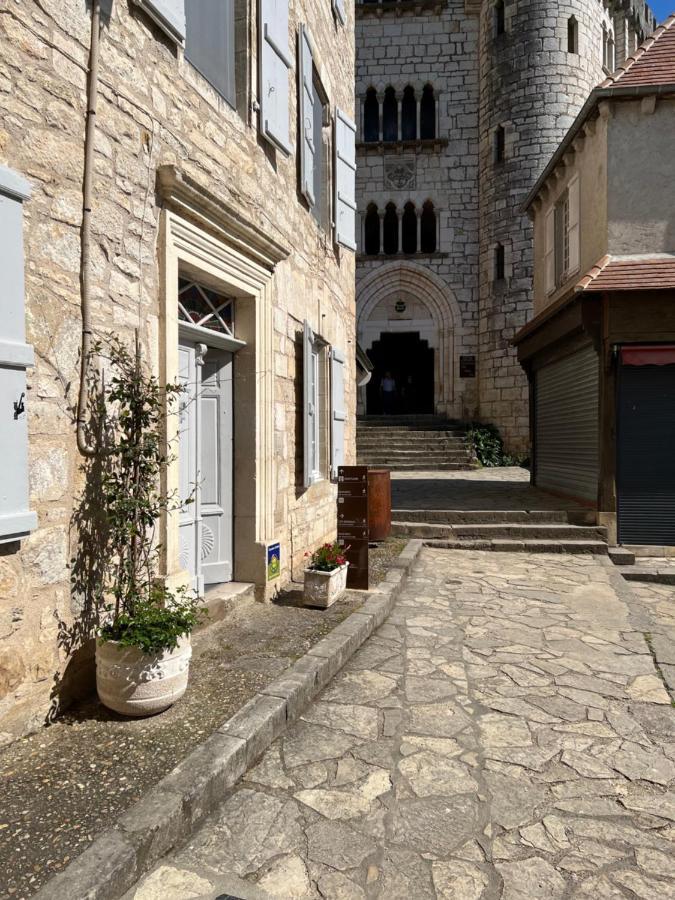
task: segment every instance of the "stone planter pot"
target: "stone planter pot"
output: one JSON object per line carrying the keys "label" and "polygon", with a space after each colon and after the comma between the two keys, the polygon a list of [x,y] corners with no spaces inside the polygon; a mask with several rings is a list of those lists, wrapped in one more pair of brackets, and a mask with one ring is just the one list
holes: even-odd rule
{"label": "stone planter pot", "polygon": [[305,605],[321,608],[329,608],[346,590],[348,563],[329,572],[310,569],[304,569],[304,588],[303,597]]}
{"label": "stone planter pot", "polygon": [[184,694],[187,686],[189,667],[192,650],[189,636],[183,636],[175,649],[157,654],[146,654],[137,648],[120,646],[118,642],[112,641],[96,644],[96,679],[98,696],[105,706],[121,714],[136,717],[153,715],[167,709]]}

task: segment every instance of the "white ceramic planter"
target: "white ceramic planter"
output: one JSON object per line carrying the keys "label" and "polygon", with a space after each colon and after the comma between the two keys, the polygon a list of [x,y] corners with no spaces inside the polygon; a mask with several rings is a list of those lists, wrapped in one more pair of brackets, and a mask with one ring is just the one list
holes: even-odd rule
{"label": "white ceramic planter", "polygon": [[346,590],[348,563],[329,572],[308,569],[304,570],[304,589],[303,596],[305,605],[326,608],[332,605]]}
{"label": "white ceramic planter", "polygon": [[105,706],[123,715],[140,717],[156,714],[168,708],[184,694],[187,686],[190,659],[192,654],[190,636],[181,638],[175,650],[154,654],[146,654],[134,647],[123,647],[113,640],[96,645],[96,679],[98,696]]}

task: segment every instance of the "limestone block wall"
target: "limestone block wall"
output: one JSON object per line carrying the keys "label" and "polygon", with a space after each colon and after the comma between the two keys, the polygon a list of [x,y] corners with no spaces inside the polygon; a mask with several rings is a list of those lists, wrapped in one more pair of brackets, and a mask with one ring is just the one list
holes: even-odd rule
{"label": "limestone block wall", "polygon": [[[598,0],[564,0],[555,4],[541,0],[505,0],[505,33],[496,35],[492,2],[482,4],[480,50],[480,239],[479,400],[481,419],[496,423],[510,448],[521,451],[527,448],[529,428],[527,382],[509,341],[532,314],[532,226],[519,208],[593,88],[603,79],[603,23],[616,27],[626,19],[622,4],[609,5]],[[642,3],[628,19],[627,38],[632,45],[653,27],[653,17]],[[506,154],[503,163],[494,163],[494,134],[498,125],[505,129]],[[505,279],[495,281],[495,245],[504,246]],[[578,31],[578,52],[568,52],[568,20],[574,16]]]}
{"label": "limestone block wall", "polygon": [[[478,18],[466,12],[464,0],[450,0],[446,3],[421,5],[417,10],[381,12],[365,7],[357,15],[357,56],[356,89],[357,106],[371,86],[377,89],[381,101],[386,88],[392,85],[400,98],[406,84],[414,85],[417,96],[425,84],[432,84],[437,101],[437,143],[426,147],[411,143],[358,145],[357,199],[362,217],[371,201],[382,211],[388,202],[394,202],[399,210],[411,199],[418,209],[425,200],[432,200],[438,217],[436,254],[370,258],[360,255],[357,265],[357,301],[360,317],[379,280],[391,295],[402,289],[394,274],[403,268],[411,273],[405,289],[415,292],[414,272],[423,269],[445,292],[446,300],[439,299],[452,326],[443,325],[440,313],[435,314],[439,337],[448,348],[441,373],[443,384],[437,386],[437,412],[472,418],[476,410],[475,379],[459,379],[459,354],[476,354],[478,244]],[[417,296],[424,301],[429,289],[421,276],[417,282]]]}
{"label": "limestone block wall", "polygon": [[[303,553],[335,533],[335,486],[326,480],[305,491],[301,474],[302,434],[302,359],[299,338],[304,320],[347,355],[347,462],[353,461],[355,393],[351,371],[354,347],[354,254],[334,246],[331,235],[319,226],[298,193],[296,153],[286,158],[259,137],[252,104],[256,94],[256,3],[240,0],[237,17],[245,22],[238,62],[238,110],[229,107],[137,5],[114,1],[101,38],[101,81],[95,159],[93,222],[93,320],[98,334],[114,331],[129,340],[137,327],[148,358],[160,366],[161,209],[155,193],[157,168],[172,164],[239,212],[242,217],[291,251],[271,277],[272,346],[266,368],[256,376],[270,383],[273,409],[273,537],[282,542],[282,583],[300,568]],[[61,627],[70,628],[81,612],[71,581],[79,544],[76,517],[82,483],[74,429],[80,334],[80,245],[86,80],[90,25],[86,0],[54,0],[47,5],[28,0],[11,0],[0,8],[0,162],[22,173],[34,187],[25,211],[27,340],[35,346],[36,366],[29,374],[28,407],[31,505],[38,513],[39,529],[19,545],[0,545],[0,743],[39,726],[68,694],[62,683],[75,664],[58,637]],[[289,29],[291,56],[294,60],[299,22],[308,23],[318,52],[322,78],[333,113],[336,105],[353,116],[354,4],[347,2],[347,27],[337,25],[329,5],[292,0]],[[291,70],[291,138],[297,146],[296,74]],[[49,693],[61,684],[52,704]]]}

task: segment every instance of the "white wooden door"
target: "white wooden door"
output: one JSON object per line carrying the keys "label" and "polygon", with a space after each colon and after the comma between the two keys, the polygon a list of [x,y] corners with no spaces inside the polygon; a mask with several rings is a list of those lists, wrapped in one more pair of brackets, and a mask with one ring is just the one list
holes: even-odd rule
{"label": "white wooden door", "polygon": [[180,519],[180,564],[190,573],[193,588],[202,594],[204,586],[231,580],[232,576],[232,353],[182,339],[179,346],[179,377],[186,391],[181,395],[179,456],[181,514]]}

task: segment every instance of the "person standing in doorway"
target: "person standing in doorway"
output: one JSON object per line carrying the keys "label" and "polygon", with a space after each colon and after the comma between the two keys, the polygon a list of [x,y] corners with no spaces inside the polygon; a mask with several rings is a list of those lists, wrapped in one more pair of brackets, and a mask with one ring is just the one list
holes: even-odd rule
{"label": "person standing in doorway", "polygon": [[396,401],[396,392],[397,394],[396,382],[390,371],[386,370],[380,384],[380,391],[382,399],[383,412],[388,415],[395,413]]}

